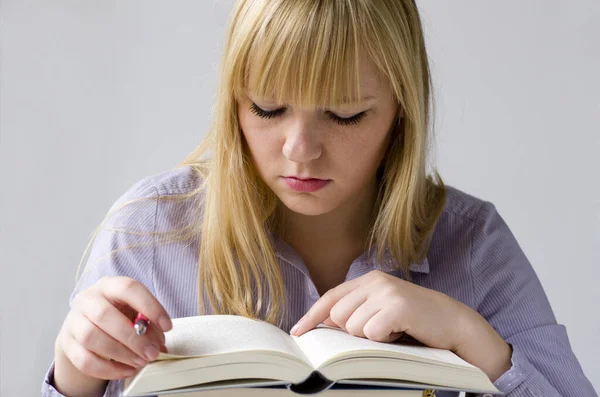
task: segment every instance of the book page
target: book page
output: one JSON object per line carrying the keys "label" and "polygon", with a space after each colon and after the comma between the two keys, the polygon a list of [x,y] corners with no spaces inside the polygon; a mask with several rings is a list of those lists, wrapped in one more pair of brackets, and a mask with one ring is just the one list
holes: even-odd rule
{"label": "book page", "polygon": [[173,325],[172,330],[165,333],[166,343],[168,354],[161,353],[156,360],[163,360],[175,358],[205,356],[247,351],[268,351],[290,356],[297,357],[303,361],[307,360],[288,334],[270,323],[258,320],[253,320],[242,316],[228,315],[205,315],[172,319]]}
{"label": "book page", "polygon": [[383,355],[430,363],[437,363],[451,366],[474,367],[450,351],[446,350],[400,343],[387,343],[377,342],[351,335],[340,329],[321,324],[317,327],[299,337],[290,335],[316,370],[331,360],[342,355],[348,355],[354,357]]}

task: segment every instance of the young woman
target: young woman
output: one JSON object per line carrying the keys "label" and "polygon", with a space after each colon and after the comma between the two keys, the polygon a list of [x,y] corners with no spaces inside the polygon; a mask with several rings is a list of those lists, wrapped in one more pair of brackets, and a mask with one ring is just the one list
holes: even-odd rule
{"label": "young woman", "polygon": [[[164,350],[164,332],[171,328],[171,318],[208,313],[228,313],[260,318],[298,335],[322,322],[339,327],[352,334],[378,341],[392,341],[405,333],[430,346],[448,349],[483,370],[507,396],[595,396],[571,349],[564,326],[558,325],[538,278],[503,219],[491,203],[474,197],[425,174],[429,140],[430,72],[419,15],[414,0],[238,0],[233,13],[222,62],[220,86],[210,135],[179,167],[140,180],[117,201],[96,235],[85,273],[74,290],[70,310],[55,342],[55,359],[43,385],[43,396],[117,395],[120,381]],[[138,311],[152,320],[146,335],[136,336],[130,322]]]}

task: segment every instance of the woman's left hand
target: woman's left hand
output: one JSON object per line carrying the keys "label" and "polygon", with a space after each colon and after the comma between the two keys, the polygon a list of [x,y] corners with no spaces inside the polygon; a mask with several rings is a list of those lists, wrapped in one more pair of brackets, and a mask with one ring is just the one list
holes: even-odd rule
{"label": "woman's left hand", "polygon": [[374,270],[358,278],[341,284],[325,293],[298,322],[292,329],[291,334],[299,336],[321,323],[340,328],[353,335],[380,342],[391,342],[399,338],[404,333],[431,347],[451,350],[466,361],[482,369],[494,381],[511,367],[512,349],[481,315],[468,306],[440,292],[425,288],[380,271]]}

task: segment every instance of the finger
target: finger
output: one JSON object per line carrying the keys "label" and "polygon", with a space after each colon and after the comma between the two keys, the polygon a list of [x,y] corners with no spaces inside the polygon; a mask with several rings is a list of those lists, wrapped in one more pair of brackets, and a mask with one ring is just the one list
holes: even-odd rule
{"label": "finger", "polygon": [[297,336],[301,335],[305,332],[315,327],[320,323],[329,317],[331,308],[344,296],[354,289],[359,285],[359,279],[355,279],[344,283],[326,292],[309,310],[298,322],[292,329],[291,333]]}
{"label": "finger", "polygon": [[330,310],[329,316],[335,324],[342,329],[346,330],[346,325],[347,321],[358,308],[366,302],[368,298],[366,288],[356,288],[341,298]]}
{"label": "finger", "polygon": [[[151,323],[150,323],[148,328],[145,334],[152,342],[152,343],[158,347],[159,352],[167,353],[167,349],[165,345],[166,341],[165,334],[157,327]],[[138,334],[135,336],[139,338]]]}
{"label": "finger", "polygon": [[159,342],[159,345],[164,345],[166,342],[165,334],[156,325],[152,323],[150,323],[148,328],[147,329],[146,334],[149,338],[150,340],[154,341]]}
{"label": "finger", "polygon": [[339,327],[336,323],[332,321],[330,317],[329,317],[322,322],[322,323],[328,326],[339,328]]}
{"label": "finger", "polygon": [[74,310],[69,312],[65,321],[65,327],[67,332],[83,347],[101,357],[108,358],[135,368],[139,368],[144,366],[149,362],[137,354],[124,345],[107,334],[83,315],[77,311]]}
{"label": "finger", "polygon": [[98,283],[104,295],[109,301],[114,302],[124,303],[139,312],[144,314],[150,321],[158,325],[163,332],[169,331],[172,327],[172,323],[167,312],[157,299],[155,298],[145,286],[136,280],[126,277],[112,277],[101,279]]}
{"label": "finger", "polygon": [[82,346],[67,332],[62,334],[63,341],[62,343],[64,353],[75,367],[84,374],[95,378],[107,380],[113,380],[120,379],[132,376],[137,372],[134,368],[128,366],[122,363],[111,361],[101,358]]}
{"label": "finger", "polygon": [[363,331],[366,337],[371,340],[381,342],[390,342],[395,340],[402,336],[403,332],[393,331],[391,324],[388,320],[391,314],[384,310],[380,310],[368,320],[363,329]]}
{"label": "finger", "polygon": [[350,334],[361,337],[366,338],[366,336],[364,332],[364,328],[366,324],[375,314],[381,310],[380,305],[376,301],[372,300],[366,300],[363,304],[356,309],[347,320],[345,324],[346,330]]}
{"label": "finger", "polygon": [[160,346],[162,342],[153,331],[143,335],[137,335],[130,320],[120,311],[116,308],[102,295],[94,291],[85,291],[79,294],[73,305],[74,309],[79,311],[99,328],[116,340],[126,346],[141,357],[149,361],[153,360],[158,356]]}

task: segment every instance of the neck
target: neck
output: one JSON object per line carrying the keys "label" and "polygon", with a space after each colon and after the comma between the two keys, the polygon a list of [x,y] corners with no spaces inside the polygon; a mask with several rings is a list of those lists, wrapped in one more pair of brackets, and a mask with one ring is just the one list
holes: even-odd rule
{"label": "neck", "polygon": [[360,195],[353,198],[331,212],[315,216],[309,216],[296,213],[281,205],[284,220],[283,229],[284,239],[293,247],[301,252],[303,247],[310,249],[326,246],[331,247],[350,247],[361,252],[364,248],[373,219],[377,190],[377,185],[375,179],[363,189]]}

